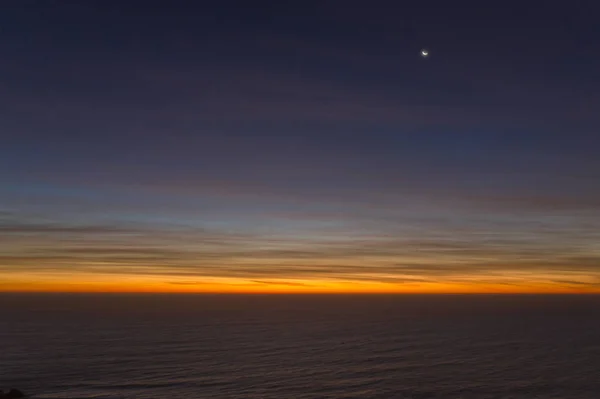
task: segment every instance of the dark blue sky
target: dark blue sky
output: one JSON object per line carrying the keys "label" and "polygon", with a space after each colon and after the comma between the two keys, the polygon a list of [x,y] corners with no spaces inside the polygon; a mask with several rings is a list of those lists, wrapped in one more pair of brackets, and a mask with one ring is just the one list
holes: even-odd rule
{"label": "dark blue sky", "polygon": [[[600,2],[581,0],[576,2],[372,1],[241,2],[23,1],[2,4],[0,16],[0,233],[7,239],[0,246],[0,270],[12,276],[13,287],[27,280],[60,281],[59,275],[78,270],[86,281],[102,275],[150,275],[163,282],[182,271],[199,285],[204,279],[245,278],[240,285],[253,281],[354,281],[406,281],[418,288],[434,264],[437,282],[461,285],[503,278],[503,284],[600,284],[600,228],[600,97]],[[419,56],[422,47],[432,52],[427,60]],[[165,238],[174,232],[184,236],[180,241]],[[100,257],[103,267],[85,267]],[[244,235],[244,246],[229,235]],[[118,231],[136,231],[125,240]],[[205,247],[206,239],[220,248]],[[131,256],[122,258],[125,247]]]}

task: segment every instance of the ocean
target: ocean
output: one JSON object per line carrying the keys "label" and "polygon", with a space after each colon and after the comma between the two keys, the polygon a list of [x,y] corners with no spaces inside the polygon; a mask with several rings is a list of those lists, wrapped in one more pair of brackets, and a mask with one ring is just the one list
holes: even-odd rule
{"label": "ocean", "polygon": [[386,295],[175,295],[1,294],[0,299],[0,388],[16,387],[36,398],[121,399],[138,398],[247,398],[251,399],[368,398],[493,398],[600,399],[600,296]]}

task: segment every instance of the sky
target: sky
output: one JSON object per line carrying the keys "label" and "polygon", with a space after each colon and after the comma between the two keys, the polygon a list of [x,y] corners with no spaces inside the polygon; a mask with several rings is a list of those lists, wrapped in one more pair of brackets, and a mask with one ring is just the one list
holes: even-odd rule
{"label": "sky", "polygon": [[600,29],[600,4],[596,0],[528,2],[436,1],[170,1],[24,1],[3,2],[0,18],[0,291],[321,292],[469,293],[474,292],[600,292]]}

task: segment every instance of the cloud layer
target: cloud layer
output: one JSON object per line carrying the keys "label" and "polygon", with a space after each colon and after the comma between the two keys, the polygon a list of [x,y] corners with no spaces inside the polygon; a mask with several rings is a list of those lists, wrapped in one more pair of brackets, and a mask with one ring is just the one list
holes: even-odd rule
{"label": "cloud layer", "polygon": [[542,220],[493,221],[487,216],[478,221],[471,215],[469,220],[447,221],[436,219],[397,217],[386,224],[369,224],[360,218],[343,215],[320,219],[318,215],[307,215],[299,222],[297,216],[275,215],[261,218],[281,227],[270,229],[258,229],[254,226],[239,224],[234,229],[166,224],[112,224],[98,225],[67,223],[63,221],[41,221],[6,212],[1,223],[0,272],[4,275],[35,280],[61,277],[76,281],[93,281],[95,277],[146,281],[150,279],[175,286],[186,286],[202,291],[203,284],[220,280],[245,284],[303,286],[317,286],[329,283],[383,283],[388,290],[402,291],[406,286],[416,287],[434,284],[463,286],[508,285],[534,289],[540,285],[559,286],[582,290],[596,290],[600,281],[599,225],[585,217],[560,219],[552,223]]}

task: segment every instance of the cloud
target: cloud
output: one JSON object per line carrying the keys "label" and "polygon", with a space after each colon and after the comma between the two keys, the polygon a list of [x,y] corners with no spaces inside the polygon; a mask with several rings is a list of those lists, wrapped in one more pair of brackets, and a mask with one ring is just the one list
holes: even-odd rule
{"label": "cloud", "polygon": [[258,284],[261,285],[279,285],[295,287],[306,287],[311,285],[309,284],[297,282],[296,282],[277,280],[248,280],[252,283]]}
{"label": "cloud", "polygon": [[207,284],[206,282],[198,281],[169,281],[168,284],[174,285],[193,286],[203,285]]}
{"label": "cloud", "polygon": [[171,222],[133,223],[106,222],[102,224],[5,212],[0,219],[0,274],[27,274],[33,279],[37,276],[78,276],[89,279],[96,275],[133,279],[148,278],[183,284],[203,283],[212,279],[235,279],[249,284],[262,282],[311,284],[320,281],[351,281],[371,283],[419,285],[429,283],[484,284],[493,282],[510,285],[521,285],[534,281],[555,284],[568,281],[582,281],[582,285],[600,275],[597,221],[585,215],[548,218],[529,217],[470,213],[464,218],[459,214],[408,215],[404,212],[396,213],[385,210],[379,213],[364,208],[361,213],[326,211],[323,221],[318,213],[289,218],[287,212],[261,215],[257,220],[270,227],[262,230],[253,225],[236,224],[234,220],[225,228],[198,221],[192,227]]}
{"label": "cloud", "polygon": [[[569,255],[546,248],[517,248],[518,242],[512,246],[502,245],[500,251],[489,244],[461,242],[448,243],[427,241],[419,245],[426,250],[401,245],[401,241],[377,240],[359,244],[350,240],[341,244],[314,243],[301,250],[261,249],[260,246],[289,245],[289,243],[257,239],[252,247],[242,250],[233,245],[220,248],[180,248],[175,245],[159,248],[137,242],[131,247],[127,242],[103,247],[86,246],[85,240],[77,242],[77,247],[47,248],[40,247],[35,251],[0,256],[0,269],[5,272],[54,273],[92,273],[115,275],[191,278],[190,283],[202,278],[234,278],[249,281],[280,281],[288,279],[380,282],[396,284],[431,282],[469,281],[475,283],[489,281],[521,281],[534,280],[546,275],[561,275],[600,276],[600,257],[592,255],[579,256],[574,253]],[[411,260],[399,262],[402,258]]]}
{"label": "cloud", "polygon": [[65,234],[79,235],[118,234],[124,234],[139,233],[139,231],[130,230],[125,228],[118,228],[111,226],[91,226],[81,225],[83,226],[48,223],[42,223],[38,224],[30,223],[16,223],[12,224],[0,224],[0,234],[54,234],[58,233]]}

